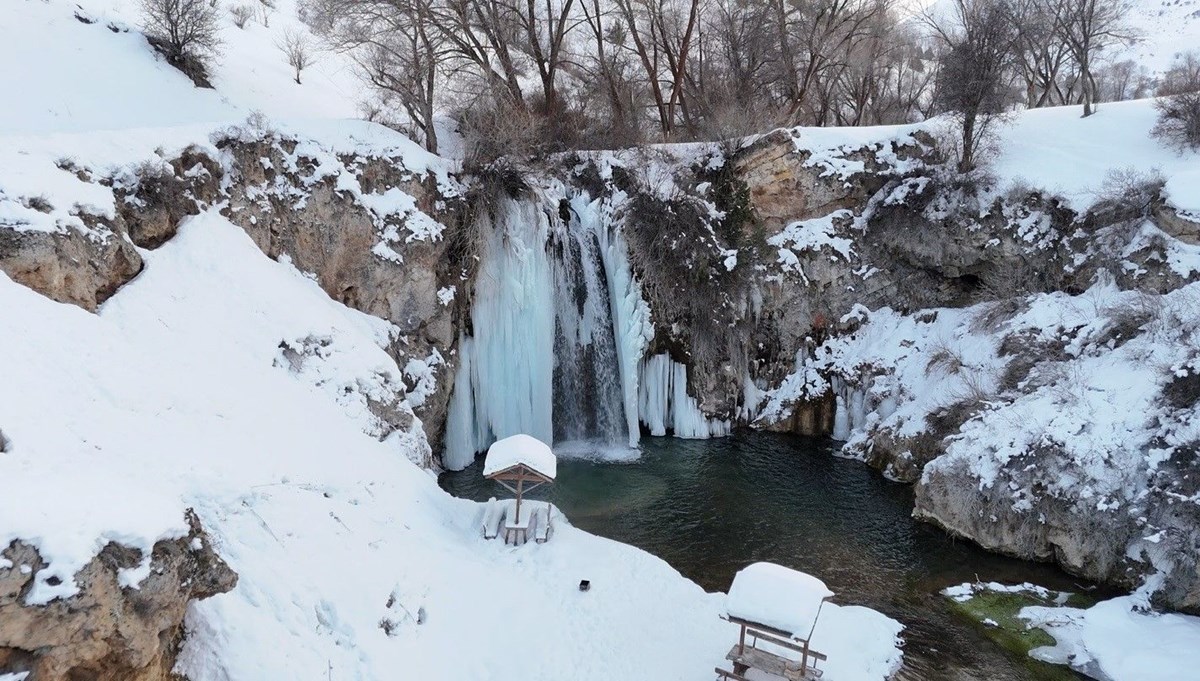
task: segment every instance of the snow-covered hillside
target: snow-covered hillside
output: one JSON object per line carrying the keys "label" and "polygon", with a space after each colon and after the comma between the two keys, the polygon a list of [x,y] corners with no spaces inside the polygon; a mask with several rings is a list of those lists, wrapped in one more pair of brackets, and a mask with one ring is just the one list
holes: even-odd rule
{"label": "snow-covered hillside", "polygon": [[1130,58],[1155,74],[1168,68],[1175,57],[1179,54],[1200,49],[1200,3],[1195,0],[1131,0],[1128,4],[1129,10],[1128,21],[1138,36],[1137,42],[1114,55],[1111,59]]}
{"label": "snow-covered hillside", "polygon": [[[140,33],[140,0],[11,0],[0,15],[0,62],[23,67],[0,70],[0,92],[5,93],[5,105],[0,110],[0,134],[73,132],[172,126],[244,119],[253,110],[274,118],[355,118],[361,89],[350,63],[342,54],[323,52],[304,74],[302,86],[294,82],[285,56],[276,45],[286,29],[306,31],[296,17],[294,0],[280,0],[270,15],[269,28],[254,20],[239,30],[225,11],[221,12],[221,55],[214,64],[213,89],[201,89],[159,57]],[[236,3],[221,3],[224,9]]]}
{"label": "snow-covered hillside", "polygon": [[[719,619],[723,597],[706,593],[654,556],[577,530],[559,516],[550,543],[510,548],[479,537],[480,506],[443,494],[428,467],[437,430],[422,422],[437,394],[448,403],[453,364],[490,356],[500,378],[480,393],[497,402],[514,392],[510,358],[518,349],[542,370],[541,405],[550,412],[554,321],[547,318],[537,344],[516,333],[528,300],[574,283],[547,263],[481,296],[467,272],[483,257],[443,233],[464,192],[451,167],[392,130],[354,119],[361,88],[345,55],[323,53],[297,85],[276,42],[286,29],[304,31],[291,0],[240,29],[224,14],[212,89],[199,89],[160,58],[138,31],[137,0],[8,0],[0,15],[0,63],[22,67],[0,69],[0,262],[21,250],[24,277],[78,305],[60,304],[0,273],[0,552],[23,541],[37,550],[41,562],[0,559],[0,572],[32,584],[7,600],[23,607],[60,604],[89,587],[75,578],[115,543],[141,552],[115,569],[127,594],[145,584],[159,541],[189,536],[188,509],[194,509],[215,550],[240,576],[236,589],[190,605],[176,669],[194,681],[281,679],[436,679],[708,679],[737,631]],[[942,411],[972,396],[979,411],[927,472],[967,471],[954,492],[976,498],[989,489],[1018,514],[1049,498],[1079,498],[1140,531],[1131,547],[1164,572],[1177,563],[1154,548],[1182,542],[1170,518],[1132,514],[1147,499],[1197,504],[1191,483],[1161,476],[1167,456],[1197,438],[1195,416],[1163,406],[1169,383],[1196,374],[1195,283],[1167,292],[1138,293],[1098,279],[1083,297],[1058,292],[1020,298],[1012,309],[856,310],[831,326],[858,330],[820,344],[816,360],[795,350],[815,323],[806,306],[775,339],[790,375],[771,385],[730,373],[743,418],[782,415],[804,399],[838,393],[837,431],[857,454],[882,432],[914,438]],[[800,303],[774,295],[783,289],[840,301],[920,281],[980,278],[974,271],[912,281],[876,276],[900,265],[861,247],[869,210],[900,204],[932,183],[921,155],[938,121],[913,127],[784,132],[779,175],[811,196],[851,186],[872,166],[874,193],[803,221],[784,192],[778,233],[765,235],[764,286],[712,315]],[[1080,213],[1102,195],[1107,177],[1127,166],[1163,174],[1162,205],[1189,226],[1200,216],[1200,156],[1169,153],[1150,138],[1152,103],[1107,104],[1082,121],[1076,107],[1020,113],[1003,128],[985,199],[1036,189],[1045,201],[997,219],[985,204],[958,245],[986,262],[996,249],[1057,247],[1072,235],[1048,229],[1053,194]],[[571,303],[582,329],[616,324],[619,388],[609,421],[621,440],[637,440],[638,408],[661,415],[650,429],[702,435],[726,432],[733,413],[709,414],[694,371],[642,297],[631,264],[588,253],[599,264],[586,295],[612,285],[612,305]],[[864,607],[830,605],[812,645],[830,657],[824,679],[881,680],[900,666],[900,623]],[[553,221],[617,220],[600,198],[576,190],[574,176],[543,206],[511,200],[494,233],[493,256],[482,271],[530,265],[521,249],[543,254]],[[1146,221],[1115,235],[1117,264],[1135,289],[1146,264],[1180,282],[1200,273],[1200,248]],[[718,214],[711,180],[675,186],[673,165],[717,172],[725,159],[698,144],[680,156],[646,164],[675,198],[695,190],[710,221]],[[1032,497],[1016,462],[1051,435],[1071,466],[1043,471],[1070,473]],[[1022,333],[1056,350],[1009,390],[1003,341]],[[710,222],[701,220],[725,274],[756,268],[750,247],[724,249]],[[629,248],[606,224],[589,224],[579,248]],[[464,466],[495,434],[483,418],[456,454]],[[134,239],[129,225],[143,207],[167,224],[161,233]],[[495,343],[476,327],[470,353],[463,341],[473,305],[472,324],[494,323]],[[156,177],[186,186],[153,205]],[[621,165],[614,160],[595,181],[611,190]],[[80,283],[89,266],[109,267],[112,277]],[[637,205],[631,184],[607,207]],[[1069,255],[1096,259],[1091,236]],[[817,258],[837,265],[826,282],[812,264]],[[994,236],[978,232],[989,217],[1003,223]]]}
{"label": "snow-covered hillside", "polygon": [[[211,539],[211,546],[240,576],[235,590],[191,605],[176,670],[194,681],[240,679],[381,679],[403,677],[438,679],[705,679],[722,659],[737,630],[721,620],[723,596],[705,593],[660,560],[633,548],[585,534],[558,517],[551,543],[514,548],[479,537],[479,505],[450,498],[419,463],[429,461],[427,436],[410,407],[426,387],[388,352],[403,339],[394,325],[331,300],[312,275],[295,268],[285,253],[275,262],[215,205],[185,219],[178,233],[154,250],[136,249],[143,269],[94,312],[57,303],[0,274],[0,548],[18,539],[37,548],[41,563],[17,565],[0,558],[0,571],[32,579],[23,606],[55,605],[88,587],[75,574],[112,543],[142,551],[139,562],[119,569],[119,584],[130,590],[145,584],[156,542],[189,534],[184,512],[193,508]],[[295,23],[292,2],[280,2],[267,27],[226,25],[213,90],[198,89],[159,59],[136,30],[136,1],[14,0],[0,14],[0,60],[39,67],[0,70],[0,225],[18,243],[43,236],[109,246],[129,238],[104,226],[119,218],[123,176],[135,182],[143,167],[164,167],[185,148],[228,161],[231,155],[213,148],[214,134],[263,111],[272,128],[289,130],[276,151],[305,167],[270,169],[351,195],[381,227],[366,251],[402,269],[406,261],[382,246],[441,239],[409,194],[391,185],[367,190],[348,168],[357,153],[390,158],[405,171],[447,183],[443,165],[388,129],[352,121],[357,87],[337,55],[324,55],[297,86],[271,37]],[[899,623],[866,608],[831,606],[814,645],[830,655],[826,679],[882,679],[899,665]],[[265,205],[300,210],[308,199],[283,182],[238,188]],[[436,308],[454,299],[451,291],[430,299]],[[185,170],[202,181],[209,171],[201,164]],[[381,404],[390,418],[388,429],[378,421]],[[575,587],[585,577],[593,586],[586,594]],[[431,229],[413,232],[414,216]]]}

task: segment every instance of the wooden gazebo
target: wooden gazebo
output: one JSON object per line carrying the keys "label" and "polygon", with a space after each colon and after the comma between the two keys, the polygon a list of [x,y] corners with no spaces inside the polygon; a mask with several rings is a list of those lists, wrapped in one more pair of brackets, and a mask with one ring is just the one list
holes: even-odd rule
{"label": "wooden gazebo", "polygon": [[[510,537],[515,541],[518,536],[526,540],[533,514],[531,509],[522,510],[522,499],[524,494],[542,485],[553,483],[557,470],[556,458],[549,446],[534,437],[523,434],[517,434],[495,442],[490,446],[486,455],[483,472],[484,477],[494,480],[515,495],[515,507],[512,514],[505,514],[506,543]],[[550,514],[548,504],[538,530],[538,541],[544,541],[549,528]]]}
{"label": "wooden gazebo", "polygon": [[747,681],[748,670],[755,669],[791,681],[810,681],[821,678],[823,672],[816,668],[816,663],[827,659],[825,655],[811,649],[810,643],[822,605],[833,594],[819,578],[772,563],[760,562],[751,565],[738,572],[728,593],[725,619],[740,626],[740,636],[725,658],[732,663],[733,670],[714,669],[719,676],[732,681]]}

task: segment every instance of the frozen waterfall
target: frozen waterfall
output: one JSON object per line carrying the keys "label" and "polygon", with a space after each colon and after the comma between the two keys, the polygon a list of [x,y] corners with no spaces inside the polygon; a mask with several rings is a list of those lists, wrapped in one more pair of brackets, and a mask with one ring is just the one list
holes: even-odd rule
{"label": "frozen waterfall", "polygon": [[687,391],[686,368],[663,355],[642,360],[653,334],[649,308],[632,273],[626,244],[606,202],[576,197],[567,205],[548,200],[499,200],[492,219],[481,217],[482,258],[474,287],[470,332],[460,337],[457,368],[447,422],[443,463],[448,469],[463,469],[494,440],[523,432],[555,444],[587,442],[581,449],[611,453],[614,448],[636,447],[643,422],[653,434],[675,433],[679,437],[705,437],[727,434],[729,422],[706,419]]}
{"label": "frozen waterfall", "polygon": [[686,366],[673,360],[666,353],[647,357],[641,366],[641,380],[639,390],[639,409],[640,417],[652,435],[665,435],[670,431],[678,438],[706,438],[728,435],[730,431],[730,421],[707,418],[699,407],[696,399],[688,394]]}

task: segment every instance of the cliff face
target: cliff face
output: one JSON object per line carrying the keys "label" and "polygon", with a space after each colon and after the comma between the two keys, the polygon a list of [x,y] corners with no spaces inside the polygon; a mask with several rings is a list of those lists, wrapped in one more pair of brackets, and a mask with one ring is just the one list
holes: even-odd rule
{"label": "cliff face", "polygon": [[425,431],[436,445],[443,427],[451,382],[438,379],[453,372],[455,294],[464,275],[449,250],[462,203],[457,182],[428,167],[406,168],[405,151],[369,147],[342,149],[282,135],[261,124],[215,132],[212,144],[191,145],[172,157],[155,156],[137,164],[103,172],[69,165],[59,168],[109,198],[112,205],[56,211],[43,196],[25,200],[35,209],[43,208],[58,223],[52,228],[0,228],[0,271],[47,296],[92,311],[140,272],[143,264],[137,248],[155,249],[173,237],[182,221],[205,210],[216,209],[245,230],[268,257],[289,260],[297,269],[312,275],[331,298],[396,325],[390,351],[406,375],[399,394],[423,421]]}
{"label": "cliff face", "polygon": [[36,548],[17,540],[0,552],[0,667],[11,672],[31,672],[30,678],[40,681],[65,681],[88,678],[139,681],[166,681],[173,678],[172,669],[183,633],[184,616],[188,603],[232,590],[238,577],[213,550],[196,517],[189,516],[190,533],[183,538],[156,542],[150,556],[143,556],[140,550],[111,542],[74,577],[79,593],[44,604],[31,604],[37,571],[44,567]]}

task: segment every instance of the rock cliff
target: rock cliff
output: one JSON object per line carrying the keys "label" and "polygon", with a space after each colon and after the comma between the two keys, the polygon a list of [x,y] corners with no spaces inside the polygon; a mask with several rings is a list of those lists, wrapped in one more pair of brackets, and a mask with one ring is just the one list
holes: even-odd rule
{"label": "rock cliff", "polygon": [[43,567],[37,548],[17,540],[0,552],[0,669],[13,673],[29,672],[31,681],[77,681],[81,679],[120,679],[124,681],[167,681],[176,677],[171,672],[184,632],[184,614],[190,602],[232,590],[238,577],[215,553],[195,516],[189,514],[190,533],[182,538],[156,542],[150,556],[143,556],[140,550],[111,542],[74,577],[79,593],[44,604],[28,604],[36,573]]}

